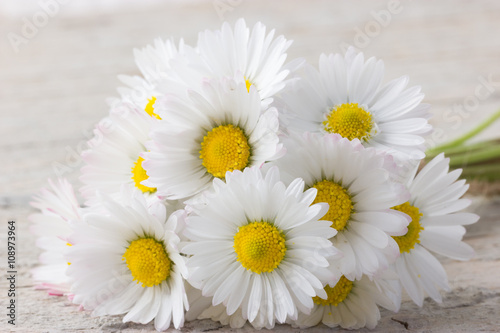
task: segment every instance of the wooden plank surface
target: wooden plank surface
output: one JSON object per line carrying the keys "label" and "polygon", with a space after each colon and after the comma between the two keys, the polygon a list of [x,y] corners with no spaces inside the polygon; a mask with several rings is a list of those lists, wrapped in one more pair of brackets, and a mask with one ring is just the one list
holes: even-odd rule
{"label": "wooden plank surface", "polygon": [[[9,33],[22,34],[24,19],[31,20],[41,8],[36,5],[16,16],[0,11],[0,154],[1,158],[0,187],[0,237],[4,243],[7,219],[16,219],[20,232],[19,324],[14,332],[44,332],[71,331],[140,332],[144,326],[120,323],[120,318],[91,318],[61,298],[53,298],[33,289],[28,270],[35,265],[38,251],[33,244],[34,238],[28,231],[27,217],[32,211],[28,205],[31,195],[56,176],[53,167],[56,162],[67,166],[72,170],[64,175],[77,184],[78,170],[81,165],[74,154],[83,148],[95,123],[107,113],[106,97],[116,96],[117,74],[137,74],[131,50],[152,42],[155,37],[184,37],[187,43],[194,44],[199,30],[219,28],[223,19],[233,22],[241,16],[250,24],[260,21],[295,42],[289,50],[289,59],[301,56],[316,65],[320,53],[340,52],[343,44],[355,45],[368,55],[385,60],[387,80],[409,74],[411,85],[421,85],[427,102],[432,104],[433,126],[442,129],[442,135],[429,139],[437,143],[465,132],[500,107],[500,1],[401,1],[389,18],[379,24],[375,18],[390,11],[393,1],[258,1],[221,1],[151,2],[143,6],[133,2],[96,13],[89,10],[83,12],[71,2],[61,6],[38,32],[15,50],[7,37]],[[401,332],[405,327],[390,318],[406,322],[413,332],[495,332],[500,325],[500,271],[499,266],[500,248],[499,199],[474,197],[475,206],[470,208],[483,218],[470,229],[466,239],[477,251],[477,257],[468,263],[444,260],[453,290],[445,295],[443,304],[426,301],[422,309],[406,301],[398,314],[385,313],[376,332]],[[218,324],[194,322],[185,331],[196,331],[218,328]],[[496,124],[485,132],[482,137],[498,136],[500,125]],[[218,13],[213,4],[228,3],[227,12]],[[5,254],[2,249],[0,263],[2,275],[5,270]],[[2,278],[0,288],[3,294],[7,282]],[[490,94],[477,96],[477,89]],[[278,330],[287,331],[289,327],[281,325]]]}

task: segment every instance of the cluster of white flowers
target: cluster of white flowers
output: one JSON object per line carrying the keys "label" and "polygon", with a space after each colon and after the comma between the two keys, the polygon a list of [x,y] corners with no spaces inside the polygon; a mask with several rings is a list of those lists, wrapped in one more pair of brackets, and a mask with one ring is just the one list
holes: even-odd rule
{"label": "cluster of white flowers", "polygon": [[95,315],[124,315],[123,322],[149,323],[154,320],[155,329],[181,328],[185,321],[208,318],[237,329],[248,323],[259,330],[283,323],[302,328],[321,324],[351,329],[376,326],[380,318],[379,307],[398,312],[403,290],[420,307],[426,295],[440,303],[440,289],[449,289],[446,272],[431,252],[463,261],[473,257],[473,250],[462,241],[466,225],[477,221],[477,215],[461,212],[470,202],[461,198],[469,187],[459,178],[461,170],[449,172],[449,162],[441,153],[417,173],[420,160],[425,157],[423,136],[430,131],[428,108],[419,87],[407,87],[407,76],[383,83],[384,63],[350,49],[344,54],[321,55],[318,69],[298,59],[285,64],[290,41],[257,23],[251,30],[241,18],[233,27],[225,22],[220,30],[200,32],[196,47],[160,40],[134,54],[142,77],[121,76],[126,87],[119,88],[120,98],[113,99],[109,115],[96,126],[96,135],[82,155],[85,165],[81,171],[83,205],[79,204],[71,186],[65,179],[50,183],[52,190],[43,190],[32,205],[41,211],[30,216],[43,252],[33,278],[52,294],[64,295]]}

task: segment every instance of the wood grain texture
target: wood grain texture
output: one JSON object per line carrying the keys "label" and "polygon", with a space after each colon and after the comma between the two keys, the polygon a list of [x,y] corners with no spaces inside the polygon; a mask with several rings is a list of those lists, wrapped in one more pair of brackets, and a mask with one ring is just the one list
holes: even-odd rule
{"label": "wood grain texture", "polygon": [[[15,53],[7,38],[10,32],[20,34],[24,17],[30,18],[30,14],[14,17],[0,13],[0,152],[1,159],[0,178],[0,237],[4,243],[7,219],[15,219],[20,230],[19,253],[20,276],[18,282],[20,312],[14,332],[57,332],[61,331],[110,332],[139,332],[152,329],[152,325],[123,324],[120,317],[92,318],[88,312],[80,312],[65,299],[46,296],[44,292],[34,290],[28,270],[35,265],[39,251],[34,245],[34,237],[29,233],[27,216],[33,212],[29,206],[30,197],[51,178],[55,178],[54,163],[65,165],[72,171],[63,174],[77,185],[80,164],[74,153],[82,149],[96,122],[107,114],[106,97],[116,96],[117,74],[137,74],[131,50],[152,42],[155,37],[184,37],[187,43],[194,44],[199,30],[219,28],[222,21],[211,1],[179,2],[119,8],[107,13],[76,15],[68,3],[32,38]],[[372,37],[360,45],[359,32],[376,26],[374,14],[388,9],[390,1],[280,1],[237,1],[233,9],[224,13],[224,18],[231,22],[244,16],[249,24],[261,21],[294,42],[289,51],[289,59],[301,56],[316,65],[320,53],[340,52],[342,43],[357,45],[366,55],[384,59],[387,80],[404,75],[410,76],[410,85],[420,85],[426,96],[425,102],[432,104],[432,124],[441,131],[439,135],[429,138],[429,145],[453,138],[466,131],[500,107],[500,20],[500,1],[401,1],[398,14],[392,14],[387,24],[371,31]],[[477,250],[476,258],[466,263],[443,259],[453,290],[445,294],[441,305],[427,299],[422,309],[405,300],[398,314],[384,312],[379,326],[373,332],[404,332],[406,322],[410,332],[496,332],[500,326],[500,222],[500,200],[493,198],[474,197],[474,206],[468,209],[481,215],[481,220],[470,228],[465,240]],[[188,324],[183,331],[194,332],[213,330],[231,331],[215,323],[203,321]],[[496,124],[482,134],[481,138],[498,136],[500,124]],[[490,81],[488,97],[478,99],[476,91],[485,91],[484,80]],[[4,309],[6,280],[2,279],[0,285],[2,296],[1,308]],[[1,250],[0,271],[5,272],[5,251]],[[2,318],[0,331],[12,330]],[[290,331],[290,326],[277,326],[277,331]],[[324,326],[308,330],[315,332],[328,331]],[[246,327],[241,332],[252,331]]]}

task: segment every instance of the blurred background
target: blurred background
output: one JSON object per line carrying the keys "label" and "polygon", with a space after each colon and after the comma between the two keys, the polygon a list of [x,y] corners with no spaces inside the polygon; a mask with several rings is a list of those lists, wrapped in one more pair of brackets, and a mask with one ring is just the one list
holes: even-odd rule
{"label": "blurred background", "polygon": [[[386,81],[407,74],[410,78],[410,85],[420,85],[426,96],[425,102],[432,104],[433,124],[437,130],[429,140],[429,146],[451,139],[466,131],[500,107],[500,21],[500,1],[410,1],[388,0],[350,1],[178,0],[86,0],[1,0],[0,5],[0,152],[4,159],[0,188],[0,199],[22,203],[50,177],[55,177],[54,166],[66,166],[64,175],[73,180],[80,166],[76,156],[90,136],[95,123],[107,113],[106,97],[117,96],[116,89],[119,84],[117,74],[137,74],[132,53],[133,48],[142,48],[157,37],[181,39],[194,46],[199,31],[206,29],[219,29],[224,19],[232,23],[243,16],[251,26],[259,20],[294,42],[289,50],[289,60],[302,56],[316,66],[321,53],[341,52],[350,44],[367,54],[385,60]],[[500,130],[500,125],[487,130],[482,136],[492,136]]]}
{"label": "blurred background", "polygon": [[[432,104],[434,135],[428,138],[429,147],[452,139],[469,130],[500,108],[500,2],[493,0],[417,1],[389,0],[341,1],[311,0],[305,1],[227,0],[0,0],[0,154],[2,162],[0,176],[0,219],[14,218],[24,223],[31,210],[28,205],[31,196],[51,178],[62,175],[77,185],[78,171],[82,164],[78,156],[91,136],[94,124],[108,113],[106,98],[117,95],[116,87],[121,85],[117,78],[119,74],[138,74],[131,51],[153,42],[155,37],[183,39],[194,46],[199,31],[206,29],[219,29],[224,20],[232,23],[243,16],[250,26],[259,21],[294,42],[288,52],[288,61],[301,56],[316,66],[321,53],[343,52],[347,45],[352,45],[369,57],[374,56],[385,61],[386,81],[404,75],[410,76],[410,85],[420,85],[426,96],[424,102]],[[45,294],[33,292],[27,269],[23,276],[27,294],[43,300],[26,307],[28,313],[43,306],[64,308],[66,303],[46,298]],[[37,314],[29,320],[31,327],[50,327],[55,323],[71,329],[75,319],[64,321],[50,318],[50,310],[46,310],[46,315]],[[37,254],[26,226],[21,250],[25,253],[24,268],[35,265]],[[495,123],[475,140],[498,136],[500,123]],[[96,319],[81,327],[86,329],[97,328],[103,323]],[[498,216],[498,202],[482,215]],[[447,267],[461,273],[465,266]],[[498,283],[490,281],[493,289],[498,289]],[[21,313],[20,322],[30,319]],[[428,308],[428,325],[433,316]],[[498,240],[488,247],[500,246]],[[496,256],[491,265],[498,264]]]}

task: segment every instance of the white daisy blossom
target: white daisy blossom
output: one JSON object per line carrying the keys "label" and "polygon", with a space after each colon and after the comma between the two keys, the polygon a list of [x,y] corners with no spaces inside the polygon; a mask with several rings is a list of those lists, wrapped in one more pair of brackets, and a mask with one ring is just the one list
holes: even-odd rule
{"label": "white daisy blossom", "polygon": [[204,296],[213,297],[212,306],[223,304],[229,317],[241,309],[241,318],[252,323],[258,318],[260,327],[273,327],[276,320],[282,324],[288,316],[295,318],[299,312],[308,312],[313,306],[312,296],[327,296],[323,288],[325,282],[337,278],[329,268],[327,258],[339,254],[328,239],[337,233],[327,221],[317,221],[327,210],[327,204],[311,205],[316,194],[314,189],[303,192],[304,184],[301,179],[296,179],[287,188],[279,179],[278,168],[272,168],[264,175],[257,167],[227,173],[225,182],[215,179],[213,192],[206,205],[202,209],[195,208],[193,213],[187,217],[185,235],[191,240],[182,249],[183,253],[191,256],[186,263],[191,270],[189,280],[192,285],[201,289]]}
{"label": "white daisy blossom", "polygon": [[56,295],[68,294],[72,282],[66,274],[68,263],[64,258],[63,254],[71,244],[68,242],[67,238],[72,232],[72,223],[80,218],[82,211],[73,191],[71,184],[66,179],[59,179],[57,183],[49,180],[50,189],[42,189],[40,193],[30,205],[40,210],[40,213],[36,213],[29,216],[31,223],[30,231],[37,236],[36,245],[42,249],[43,251],[38,260],[42,265],[33,269],[32,272],[34,280],[41,283],[38,287],[48,290],[49,294]]}
{"label": "white daisy blossom", "polygon": [[88,142],[89,148],[81,154],[85,164],[81,170],[80,180],[84,184],[80,190],[89,205],[95,205],[97,191],[113,196],[119,195],[123,184],[135,185],[148,196],[155,194],[155,189],[141,185],[141,182],[148,177],[142,167],[142,155],[146,150],[145,144],[149,137],[149,129],[158,120],[133,104],[124,102],[111,109],[109,115],[96,125],[94,138]]}
{"label": "white daisy blossom", "polygon": [[278,137],[278,111],[274,108],[261,110],[261,100],[257,91],[252,86],[248,92],[244,83],[237,84],[234,80],[206,81],[201,93],[190,91],[187,98],[170,94],[157,101],[155,110],[163,119],[156,123],[151,132],[151,140],[147,146],[150,151],[144,154],[146,160],[143,164],[149,178],[141,183],[146,186],[157,188],[158,194],[170,199],[188,198],[211,186],[214,177],[224,178],[226,171],[239,170],[249,166],[260,166],[265,162],[279,157],[283,150]]}
{"label": "white daisy blossom", "polygon": [[171,62],[176,61],[188,54],[194,51],[181,39],[177,47],[172,39],[164,40],[158,38],[154,40],[154,45],[148,45],[141,49],[134,49],[134,56],[136,64],[142,75],[143,76],[136,76],[120,75],[119,78],[126,86],[117,88],[122,99],[113,99],[112,104],[118,103],[123,100],[139,105],[143,110],[149,104],[153,106],[155,98],[164,93],[161,86],[163,81],[167,79],[170,80],[173,78],[169,73],[172,68]]}
{"label": "white daisy blossom", "polygon": [[220,30],[214,31],[207,30],[199,34],[197,45],[199,52],[204,73],[210,78],[242,76],[244,81],[256,87],[262,99],[271,97],[280,91],[285,87],[285,80],[290,71],[283,66],[287,56],[286,51],[292,43],[281,36],[274,38],[274,29],[266,34],[266,27],[260,22],[256,23],[250,32],[243,18],[235,22],[234,31],[226,21]]}
{"label": "white daisy blossom", "polygon": [[364,274],[372,276],[380,269],[386,269],[399,255],[397,244],[390,236],[405,235],[409,221],[408,215],[389,209],[408,200],[408,194],[403,185],[391,181],[390,172],[386,169],[389,164],[387,159],[372,148],[364,148],[357,139],[351,141],[336,134],[305,133],[302,135],[293,134],[284,144],[288,151],[284,157],[274,162],[281,170],[285,183],[299,177],[303,178],[307,188],[317,188],[319,192],[314,202],[327,202],[330,206],[329,211],[322,219],[333,222],[332,227],[338,230],[338,234],[332,239],[333,244],[345,255],[339,261],[340,271],[350,280],[359,279]]}
{"label": "white daisy blossom", "polygon": [[319,71],[310,65],[305,65],[305,75],[283,94],[283,98],[290,123],[289,128],[312,132],[337,133],[351,140],[355,138],[360,139],[364,146],[378,148],[393,154],[398,160],[421,159],[425,156],[424,135],[430,131],[432,127],[427,123],[429,106],[421,103],[424,96],[418,86],[407,88],[408,78],[404,76],[383,84],[384,66],[383,61],[372,58],[365,61],[363,53],[357,53],[351,47],[344,57],[338,54],[321,55],[319,61]]}
{"label": "white daisy blossom", "polygon": [[[386,293],[398,294],[398,287],[397,280],[393,281],[389,280],[383,281],[380,278],[378,282],[370,280],[367,276],[363,276],[360,280],[351,281],[343,277],[333,287],[329,285],[325,288],[329,297],[325,298],[314,297],[315,305],[309,315],[299,314],[298,319],[294,321],[290,321],[293,327],[305,328],[314,326],[321,323],[333,328],[339,326],[345,329],[375,328],[381,317],[378,305],[395,312],[399,311],[399,303],[394,303]],[[384,286],[387,290],[379,287],[377,283]]]}
{"label": "white daisy blossom", "polygon": [[449,167],[449,159],[440,154],[430,162],[413,178],[408,181],[408,188],[412,198],[406,203],[394,208],[406,213],[412,217],[412,221],[408,227],[408,232],[405,236],[395,238],[400,247],[401,255],[395,263],[395,269],[399,276],[402,285],[410,297],[417,305],[422,306],[424,298],[427,295],[437,302],[442,300],[439,289],[449,290],[446,272],[440,263],[429,251],[458,260],[467,260],[473,257],[474,253],[473,249],[461,240],[466,231],[463,226],[477,222],[480,217],[475,214],[460,211],[470,205],[470,200],[461,198],[468,188],[464,180],[457,180],[461,173],[460,169],[448,173]]}
{"label": "white daisy blossom", "polygon": [[130,321],[145,324],[153,320],[156,330],[166,330],[172,321],[174,327],[178,328],[182,326],[184,321],[184,311],[188,306],[183,279],[187,274],[185,263],[177,248],[180,241],[178,234],[182,230],[183,212],[177,211],[168,216],[164,205],[159,201],[149,204],[139,190],[124,186],[120,200],[116,201],[107,196],[99,196],[106,213],[99,209],[95,213],[91,208],[70,238],[73,245],[68,251],[67,261],[71,263],[68,269],[68,274],[74,281],[72,288],[74,295],[73,302],[93,311],[93,315],[116,315],[125,314],[123,322]]}

